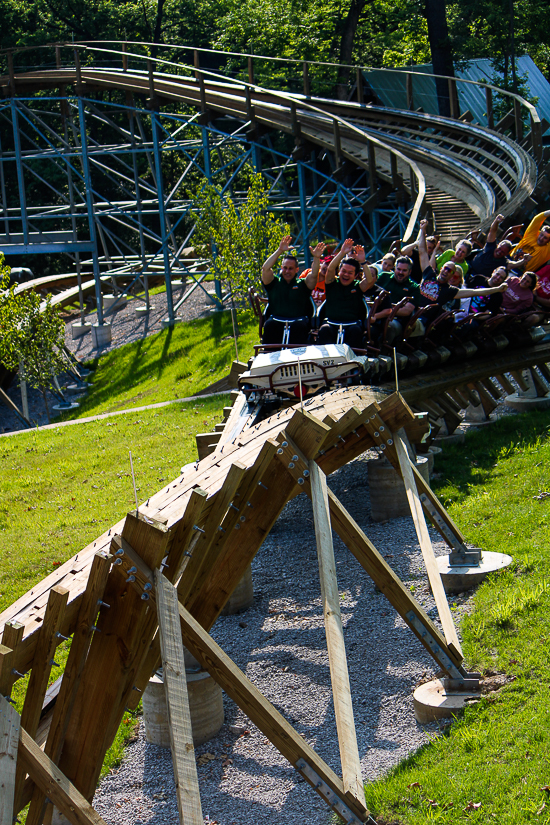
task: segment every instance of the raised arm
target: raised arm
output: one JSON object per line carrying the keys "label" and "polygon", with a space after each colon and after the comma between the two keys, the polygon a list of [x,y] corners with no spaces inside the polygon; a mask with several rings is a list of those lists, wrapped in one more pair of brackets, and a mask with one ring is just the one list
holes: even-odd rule
{"label": "raised arm", "polygon": [[292,247],[292,237],[289,235],[282,238],[277,249],[265,262],[262,267],[261,275],[262,283],[267,284],[272,282],[274,278],[273,268],[277,262],[278,258],[284,253],[289,251]]}
{"label": "raised arm", "polygon": [[436,269],[436,262],[440,249],[440,245],[441,247],[440,241],[437,241],[437,243],[433,251],[429,261],[429,266],[431,266],[435,271]]}
{"label": "raised arm", "polygon": [[500,228],[500,223],[504,220],[504,216],[498,213],[494,218],[487,235],[486,243],[492,243],[496,241],[499,228]]}
{"label": "raised arm", "polygon": [[506,281],[498,286],[475,289],[461,288],[457,290],[456,297],[463,298],[488,295],[499,292],[505,292],[508,287]]}
{"label": "raised arm", "polygon": [[336,279],[336,275],[340,263],[352,250],[354,243],[353,238],[347,238],[342,245],[341,249],[335,256],[330,263],[325,278],[325,284],[328,284],[332,282]]}
{"label": "raised arm", "polygon": [[315,248],[310,247],[310,252],[312,256],[312,264],[310,273],[305,277],[305,283],[310,290],[313,290],[317,283],[320,266],[320,260],[325,249],[326,244],[319,242]]}
{"label": "raised arm", "polygon": [[428,221],[424,218],[420,223],[420,228],[418,246],[420,264],[422,272],[430,265],[430,257],[428,253],[426,240],[426,236]]}

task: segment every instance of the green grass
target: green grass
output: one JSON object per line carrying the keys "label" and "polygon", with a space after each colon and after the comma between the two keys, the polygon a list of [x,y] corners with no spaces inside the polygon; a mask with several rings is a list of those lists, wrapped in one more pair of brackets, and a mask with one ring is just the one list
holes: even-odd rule
{"label": "green grass", "polygon": [[[76,413],[65,418],[79,418],[191,396],[227,375],[236,356],[230,313],[221,312],[204,319],[187,322],[144,339],[121,347],[90,363],[95,372],[89,378],[91,389]],[[258,339],[257,320],[246,317],[239,319],[240,334],[238,338],[239,358],[245,362],[253,353],[253,345]]]}
{"label": "green grass", "polygon": [[138,498],[141,503],[179,474],[181,466],[197,459],[195,433],[211,430],[221,419],[227,395],[78,425],[30,431],[0,439],[0,611],[7,607],[56,567],[72,556],[135,507],[128,452],[132,451]]}
{"label": "green grass", "polygon": [[467,708],[460,719],[390,773],[388,777],[367,786],[367,802],[374,815],[408,825],[431,823],[496,823],[514,825],[531,822],[550,823],[550,666],[548,652],[550,637],[550,497],[534,498],[550,490],[550,443],[546,413],[509,417],[468,437],[465,445],[446,449],[435,465],[443,477],[435,489],[469,540],[484,549],[513,555],[513,566],[487,580],[476,592],[473,611],[462,623],[464,655],[469,668],[507,674],[511,680],[502,690]]}

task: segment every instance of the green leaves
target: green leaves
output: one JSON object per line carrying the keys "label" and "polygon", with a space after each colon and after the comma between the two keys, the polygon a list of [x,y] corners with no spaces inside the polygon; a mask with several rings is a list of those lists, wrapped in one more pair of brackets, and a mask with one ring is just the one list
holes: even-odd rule
{"label": "green leaves", "polygon": [[20,370],[20,377],[33,387],[43,390],[53,388],[53,379],[67,368],[62,355],[65,327],[56,307],[52,307],[50,296],[41,310],[41,297],[32,290],[25,290],[16,295],[15,286],[9,287],[9,268],[3,265],[4,256],[0,254],[0,361],[8,370]]}
{"label": "green leaves", "polygon": [[244,299],[250,286],[259,287],[262,264],[284,235],[289,233],[289,226],[278,220],[274,213],[269,211],[269,190],[262,176],[249,169],[249,188],[244,198],[236,205],[235,200],[219,186],[205,185],[198,190],[195,199],[195,211],[197,220],[193,241],[200,257],[211,258],[213,272],[235,298]]}

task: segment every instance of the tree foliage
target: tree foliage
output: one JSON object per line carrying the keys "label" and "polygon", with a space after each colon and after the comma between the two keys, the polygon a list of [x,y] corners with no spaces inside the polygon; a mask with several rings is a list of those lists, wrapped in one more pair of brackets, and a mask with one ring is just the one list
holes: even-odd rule
{"label": "tree foliage", "polygon": [[4,257],[0,253],[0,361],[8,370],[19,371],[20,379],[26,381],[31,387],[40,389],[45,397],[46,390],[54,388],[54,377],[66,370],[66,364],[62,356],[65,328],[57,308],[51,305],[51,296],[49,296],[45,306],[41,308],[41,297],[32,290],[26,290],[16,294],[15,285],[9,286],[9,267],[4,266]]}
{"label": "tree foliage", "polygon": [[269,194],[267,185],[262,175],[251,172],[249,188],[245,196],[238,205],[221,187],[210,184],[202,186],[196,194],[194,209],[197,221],[192,241],[200,257],[210,258],[213,272],[234,297],[244,303],[248,290],[252,286],[259,288],[262,264],[278,245],[282,237],[289,233],[289,226],[281,222],[274,213],[269,211]]}

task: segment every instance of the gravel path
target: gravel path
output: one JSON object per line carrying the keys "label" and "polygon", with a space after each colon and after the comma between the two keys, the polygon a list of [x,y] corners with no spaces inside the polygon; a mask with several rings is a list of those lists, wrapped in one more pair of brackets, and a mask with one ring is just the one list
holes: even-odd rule
{"label": "gravel path", "polygon": [[[312,511],[309,500],[303,495],[288,504],[253,562],[255,604],[242,615],[221,617],[213,627],[212,636],[337,773],[341,773],[322,615]],[[427,741],[426,729],[414,720],[412,694],[415,687],[435,673],[433,661],[339,539],[335,536],[335,554],[358,741],[365,781],[375,779]],[[227,825],[266,823],[273,825],[324,825],[331,820],[327,806],[230,699],[224,696],[225,723],[217,737],[197,749],[197,755],[212,754],[197,767],[205,822]],[[146,743],[142,725],[138,740],[130,746],[121,769],[103,780],[93,804],[109,825],[131,822],[153,825],[178,821],[170,751]],[[375,525],[370,517],[366,461],[374,455],[366,454],[330,477],[330,485],[390,564],[435,620],[436,614],[411,518],[403,518]],[[459,614],[468,609],[467,596],[452,597]],[[445,549],[432,535],[437,553]]]}

